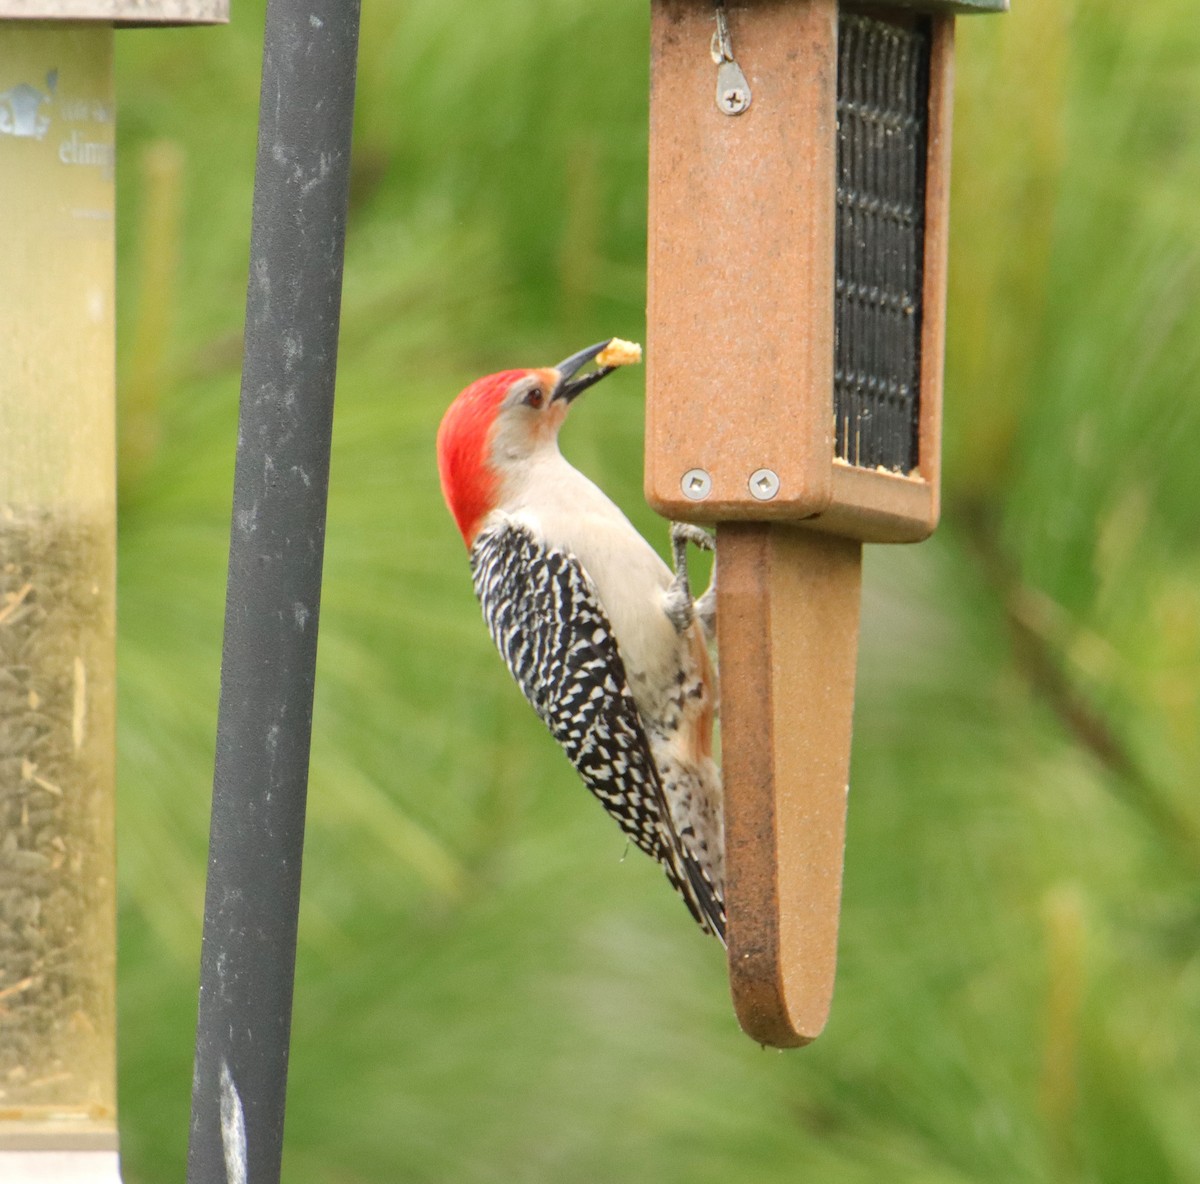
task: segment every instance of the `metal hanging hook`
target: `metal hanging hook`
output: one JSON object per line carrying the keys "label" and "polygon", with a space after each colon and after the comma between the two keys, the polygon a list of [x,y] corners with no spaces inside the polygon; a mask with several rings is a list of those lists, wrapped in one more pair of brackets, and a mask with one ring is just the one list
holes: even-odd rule
{"label": "metal hanging hook", "polygon": [[732,116],[739,115],[749,108],[751,100],[750,88],[746,77],[734,58],[732,43],[724,0],[714,0],[717,27],[712,38],[710,50],[713,59],[718,67],[716,97],[717,108],[724,114]]}
{"label": "metal hanging hook", "polygon": [[719,65],[724,62],[733,61],[732,46],[724,0],[713,0],[716,12],[717,28],[713,35],[711,46],[711,52],[714,62]]}

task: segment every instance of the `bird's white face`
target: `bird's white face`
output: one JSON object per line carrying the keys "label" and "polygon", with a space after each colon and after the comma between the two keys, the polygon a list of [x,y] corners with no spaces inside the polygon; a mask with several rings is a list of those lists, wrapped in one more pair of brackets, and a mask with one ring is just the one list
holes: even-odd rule
{"label": "bird's white face", "polygon": [[487,513],[502,505],[513,489],[528,485],[531,474],[552,468],[555,461],[563,463],[557,448],[557,437],[572,400],[624,362],[620,358],[580,374],[582,369],[612,345],[613,338],[572,355],[553,368],[502,371],[481,378],[463,390],[444,415],[437,436],[438,468],[445,499],[469,548]]}
{"label": "bird's white face", "polygon": [[569,411],[569,404],[564,400],[552,397],[560,382],[560,373],[552,368],[529,371],[511,385],[504,396],[497,414],[491,437],[490,459],[495,467],[502,471],[526,460],[539,449],[556,446],[558,433]]}

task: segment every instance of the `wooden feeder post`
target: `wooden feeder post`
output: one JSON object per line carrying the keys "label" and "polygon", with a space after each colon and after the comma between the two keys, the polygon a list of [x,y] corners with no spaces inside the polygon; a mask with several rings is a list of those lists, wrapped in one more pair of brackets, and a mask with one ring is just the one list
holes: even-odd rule
{"label": "wooden feeder post", "polygon": [[0,189],[3,208],[0,280],[4,310],[0,323],[0,1181],[117,1181],[114,795],[115,783],[115,601],[114,138],[113,35],[118,24],[199,23],[227,20],[227,0],[0,0]]}
{"label": "wooden feeder post", "polygon": [[828,1019],[836,962],[863,542],[915,542],[930,535],[938,519],[954,13],[1004,10],[1008,0],[780,0],[726,5],[709,0],[652,0],[646,495],[666,517],[717,525],[718,625],[726,812],[728,952],[734,1006],[746,1032],[766,1045],[795,1046],[815,1039]]}

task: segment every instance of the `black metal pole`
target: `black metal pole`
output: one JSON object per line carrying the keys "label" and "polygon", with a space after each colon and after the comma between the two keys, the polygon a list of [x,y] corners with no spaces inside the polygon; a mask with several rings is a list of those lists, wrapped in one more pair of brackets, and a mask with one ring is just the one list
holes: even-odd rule
{"label": "black metal pole", "polygon": [[274,1184],[280,1173],[337,345],[359,18],[359,0],[268,0],[242,379],[187,1179],[190,1184]]}

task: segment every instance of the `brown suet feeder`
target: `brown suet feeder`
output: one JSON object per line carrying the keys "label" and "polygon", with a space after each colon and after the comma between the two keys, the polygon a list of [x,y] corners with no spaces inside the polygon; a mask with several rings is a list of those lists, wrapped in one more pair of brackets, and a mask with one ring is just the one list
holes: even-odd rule
{"label": "brown suet feeder", "polygon": [[888,1],[789,0],[724,5],[710,0],[652,0],[646,495],[653,508],[673,519],[717,524],[718,619],[726,812],[728,949],[734,1007],[746,1032],[766,1045],[795,1046],[816,1038],[828,1018],[836,963],[863,542],[916,542],[933,532],[938,516],[954,20],[957,13],[1004,10],[1008,0]]}
{"label": "brown suet feeder", "polygon": [[4,293],[0,343],[0,1181],[116,1182],[118,1178],[116,1117],[114,780],[115,776],[115,595],[114,154],[113,38],[115,25],[214,23],[228,18],[228,0],[0,0],[0,192],[3,196],[0,290]]}

